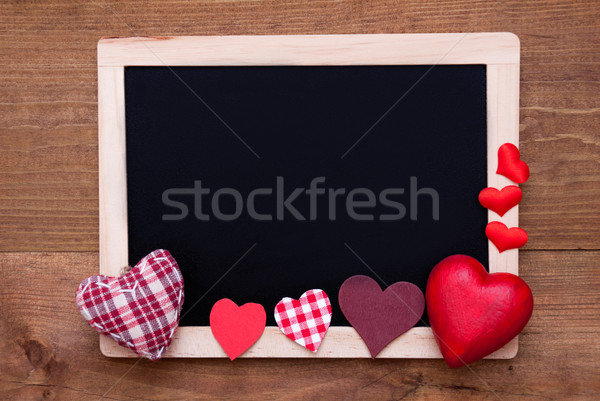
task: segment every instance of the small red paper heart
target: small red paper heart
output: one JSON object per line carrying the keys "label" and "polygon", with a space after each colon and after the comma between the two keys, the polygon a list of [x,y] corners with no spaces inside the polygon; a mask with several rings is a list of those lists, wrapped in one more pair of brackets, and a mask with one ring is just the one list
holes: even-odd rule
{"label": "small red paper heart", "polygon": [[519,248],[525,245],[528,239],[527,233],[522,229],[518,227],[513,227],[509,229],[506,225],[500,222],[495,221],[489,223],[486,227],[485,231],[486,235],[496,247],[500,253],[509,249]]}
{"label": "small red paper heart", "polygon": [[146,256],[127,273],[120,277],[108,277],[103,275],[91,276],[82,281],[76,293],[76,302],[82,315],[95,330],[113,339],[120,345],[131,349],[141,356],[154,360],[159,359],[170,344],[178,326],[181,309],[184,299],[184,287],[183,278],[176,262],[168,251],[159,249]]}
{"label": "small red paper heart", "polygon": [[498,149],[498,164],[497,173],[504,176],[517,183],[524,183],[529,177],[529,167],[524,161],[520,160],[520,153],[517,147],[511,143],[505,143]]}
{"label": "small red paper heart", "polygon": [[482,206],[497,213],[499,216],[503,216],[504,214],[515,206],[518,205],[522,198],[522,190],[517,186],[511,185],[505,187],[500,191],[495,188],[486,188],[481,191],[479,195],[479,200]]}
{"label": "small red paper heart", "polygon": [[533,296],[527,284],[517,276],[507,273],[487,273],[482,265],[473,257],[462,255],[455,255],[446,258],[436,265],[429,276],[426,291],[427,309],[431,326],[444,359],[451,368],[455,368],[472,363],[501,348],[522,331],[529,320],[533,309]]}
{"label": "small red paper heart", "polygon": [[340,307],[344,315],[364,341],[374,359],[386,345],[411,328],[420,320],[425,308],[425,301],[423,293],[416,285],[406,282],[396,282],[382,291],[378,283],[370,277],[362,275],[357,275],[349,278],[341,286],[338,297]]}
{"label": "small red paper heart", "polygon": [[322,341],[331,322],[332,310],[329,298],[323,290],[318,289],[314,289],[306,292],[297,300],[287,297],[282,299],[275,307],[275,319],[279,328],[286,336],[300,345],[316,353]]}
{"label": "small red paper heart", "polygon": [[262,305],[254,303],[246,303],[240,307],[235,303],[229,299],[224,298],[216,302],[211,311],[210,316],[210,325],[212,333],[230,359],[233,360],[242,354],[256,342],[260,338],[264,331],[266,324],[266,313]]}

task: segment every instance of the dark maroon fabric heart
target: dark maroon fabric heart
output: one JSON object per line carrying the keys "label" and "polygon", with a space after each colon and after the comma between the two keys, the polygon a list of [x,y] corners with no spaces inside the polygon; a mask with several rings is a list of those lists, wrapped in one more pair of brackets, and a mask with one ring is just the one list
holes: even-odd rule
{"label": "dark maroon fabric heart", "polygon": [[365,342],[373,358],[377,356],[386,345],[411,328],[420,320],[425,308],[425,301],[423,293],[416,285],[406,282],[397,282],[391,285],[383,292],[375,280],[363,275],[357,275],[349,278],[342,284],[338,296],[339,305],[344,315]]}

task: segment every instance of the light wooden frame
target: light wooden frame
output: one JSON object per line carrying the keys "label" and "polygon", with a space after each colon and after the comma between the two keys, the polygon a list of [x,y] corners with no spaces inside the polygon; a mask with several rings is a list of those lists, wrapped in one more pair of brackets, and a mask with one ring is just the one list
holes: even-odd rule
{"label": "light wooden frame", "polygon": [[[98,44],[99,166],[100,244],[100,273],[115,277],[128,262],[125,125],[124,66],[218,66],[317,65],[413,65],[485,64],[487,69],[487,174],[488,186],[499,188],[513,183],[496,173],[498,147],[505,142],[519,145],[519,86],[520,46],[518,38],[510,33],[455,33],[447,34],[320,35],[175,37],[102,39]],[[364,343],[353,328],[331,326],[317,353],[313,353],[289,340],[275,327],[267,327],[263,335],[242,357],[294,357],[365,358],[371,357]],[[180,327],[164,357],[227,357],[207,327]],[[376,358],[442,358],[431,329],[416,326],[388,345]],[[508,272],[518,275],[518,249],[500,252],[489,242],[489,266],[491,272]],[[104,355],[114,357],[136,357],[133,352],[120,346],[105,336],[100,336],[100,348]],[[501,217],[490,211],[488,221],[501,221],[509,227],[518,227],[518,206]],[[487,358],[506,359],[516,356],[518,345],[516,338]]]}

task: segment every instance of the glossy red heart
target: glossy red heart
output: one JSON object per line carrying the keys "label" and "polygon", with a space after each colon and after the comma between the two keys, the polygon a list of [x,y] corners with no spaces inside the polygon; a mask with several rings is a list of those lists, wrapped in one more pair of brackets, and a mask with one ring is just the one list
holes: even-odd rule
{"label": "glossy red heart", "polygon": [[488,223],[485,230],[486,235],[496,247],[500,253],[509,249],[519,248],[525,245],[528,239],[527,233],[522,229],[518,227],[513,227],[509,229],[506,225],[497,221]]}
{"label": "glossy red heart", "polygon": [[421,319],[425,306],[425,300],[422,291],[414,284],[407,282],[397,282],[389,286],[383,291],[377,282],[368,276],[358,275],[351,277],[345,281],[340,288],[338,298],[340,307],[344,315],[364,341],[372,356],[374,358],[393,340],[411,328]]}
{"label": "glossy red heart", "polygon": [[524,183],[529,177],[529,167],[524,161],[520,160],[520,153],[517,147],[511,143],[505,143],[498,149],[498,164],[497,173],[504,176],[517,183]]}
{"label": "glossy red heart", "polygon": [[502,217],[504,214],[515,206],[518,205],[522,198],[522,190],[517,186],[511,185],[503,188],[500,191],[495,188],[486,188],[481,191],[479,195],[479,201],[483,207],[493,211]]}
{"label": "glossy red heart", "polygon": [[212,309],[209,317],[211,330],[215,338],[219,343],[230,359],[233,360],[239,356],[249,348],[260,338],[264,331],[266,324],[266,313],[262,305],[254,303],[246,303],[240,307],[235,303],[229,299],[224,298],[216,302]]}
{"label": "glossy red heart", "polygon": [[507,273],[497,273],[489,274],[477,260],[469,256],[455,255],[446,258],[436,265],[429,276],[426,291],[427,309],[431,326],[445,361],[452,369],[472,363],[499,349],[520,333],[530,319],[533,309],[533,298],[530,288],[522,279],[515,275]]}

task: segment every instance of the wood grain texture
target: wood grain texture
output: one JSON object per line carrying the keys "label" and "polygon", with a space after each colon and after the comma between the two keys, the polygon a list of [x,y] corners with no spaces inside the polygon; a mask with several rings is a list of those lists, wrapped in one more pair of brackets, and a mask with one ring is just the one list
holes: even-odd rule
{"label": "wood grain texture", "polygon": [[144,66],[204,66],[329,65],[386,65],[475,64],[498,65],[519,63],[519,40],[513,33],[459,33],[340,35],[238,35],[105,38],[98,43],[98,65],[100,69],[104,67]]}
{"label": "wood grain texture", "polygon": [[43,2],[1,2],[0,11],[0,251],[97,251],[98,245],[96,44],[100,37],[256,34],[299,34],[512,31],[521,39],[521,148],[523,157],[531,166],[531,179],[523,187],[525,194],[521,207],[521,225],[531,236],[525,249],[600,249],[600,111],[600,45],[600,9],[595,1],[509,1],[495,2],[446,0],[428,3],[416,0],[364,2],[359,0],[344,2],[245,1],[185,2],[92,0],[88,2],[66,0]]}
{"label": "wood grain texture", "polygon": [[[0,392],[3,398],[19,400],[96,400],[108,390],[105,399],[376,399],[595,400],[600,398],[600,308],[600,251],[600,212],[600,10],[595,0],[499,1],[452,0],[361,1],[188,1],[51,0],[44,2],[7,0],[0,3],[0,251],[13,251],[0,254]],[[74,292],[80,280],[98,271],[98,253],[92,252],[98,249],[98,179],[96,42],[103,36],[136,36],[460,32],[511,31],[521,39],[520,135],[522,157],[531,165],[531,180],[522,186],[525,195],[520,209],[520,225],[529,232],[530,241],[521,255],[521,275],[532,287],[536,304],[532,320],[519,338],[520,350],[515,360],[480,361],[469,370],[448,370],[440,360],[235,360],[165,360],[155,363],[125,359],[108,359],[99,354],[97,334],[87,326],[74,305]],[[14,251],[70,251],[62,252],[19,253]]]}
{"label": "wood grain texture", "polygon": [[488,360],[475,363],[471,369],[451,370],[440,360],[247,359],[233,361],[218,359],[165,359],[154,363],[141,359],[119,383],[118,379],[136,363],[136,359],[111,359],[100,355],[97,335],[81,317],[74,303],[74,294],[81,278],[97,273],[98,253],[4,253],[0,259],[0,353],[4,361],[0,364],[0,393],[9,399],[96,400],[109,389],[106,399],[122,400],[139,399],[245,399],[254,400],[277,399],[379,399],[477,399],[496,400],[494,393],[504,400],[592,400],[600,398],[600,338],[598,334],[600,327],[600,251],[522,251],[521,256],[521,275],[532,287],[536,304],[532,319],[519,338],[520,352],[514,360]]}

